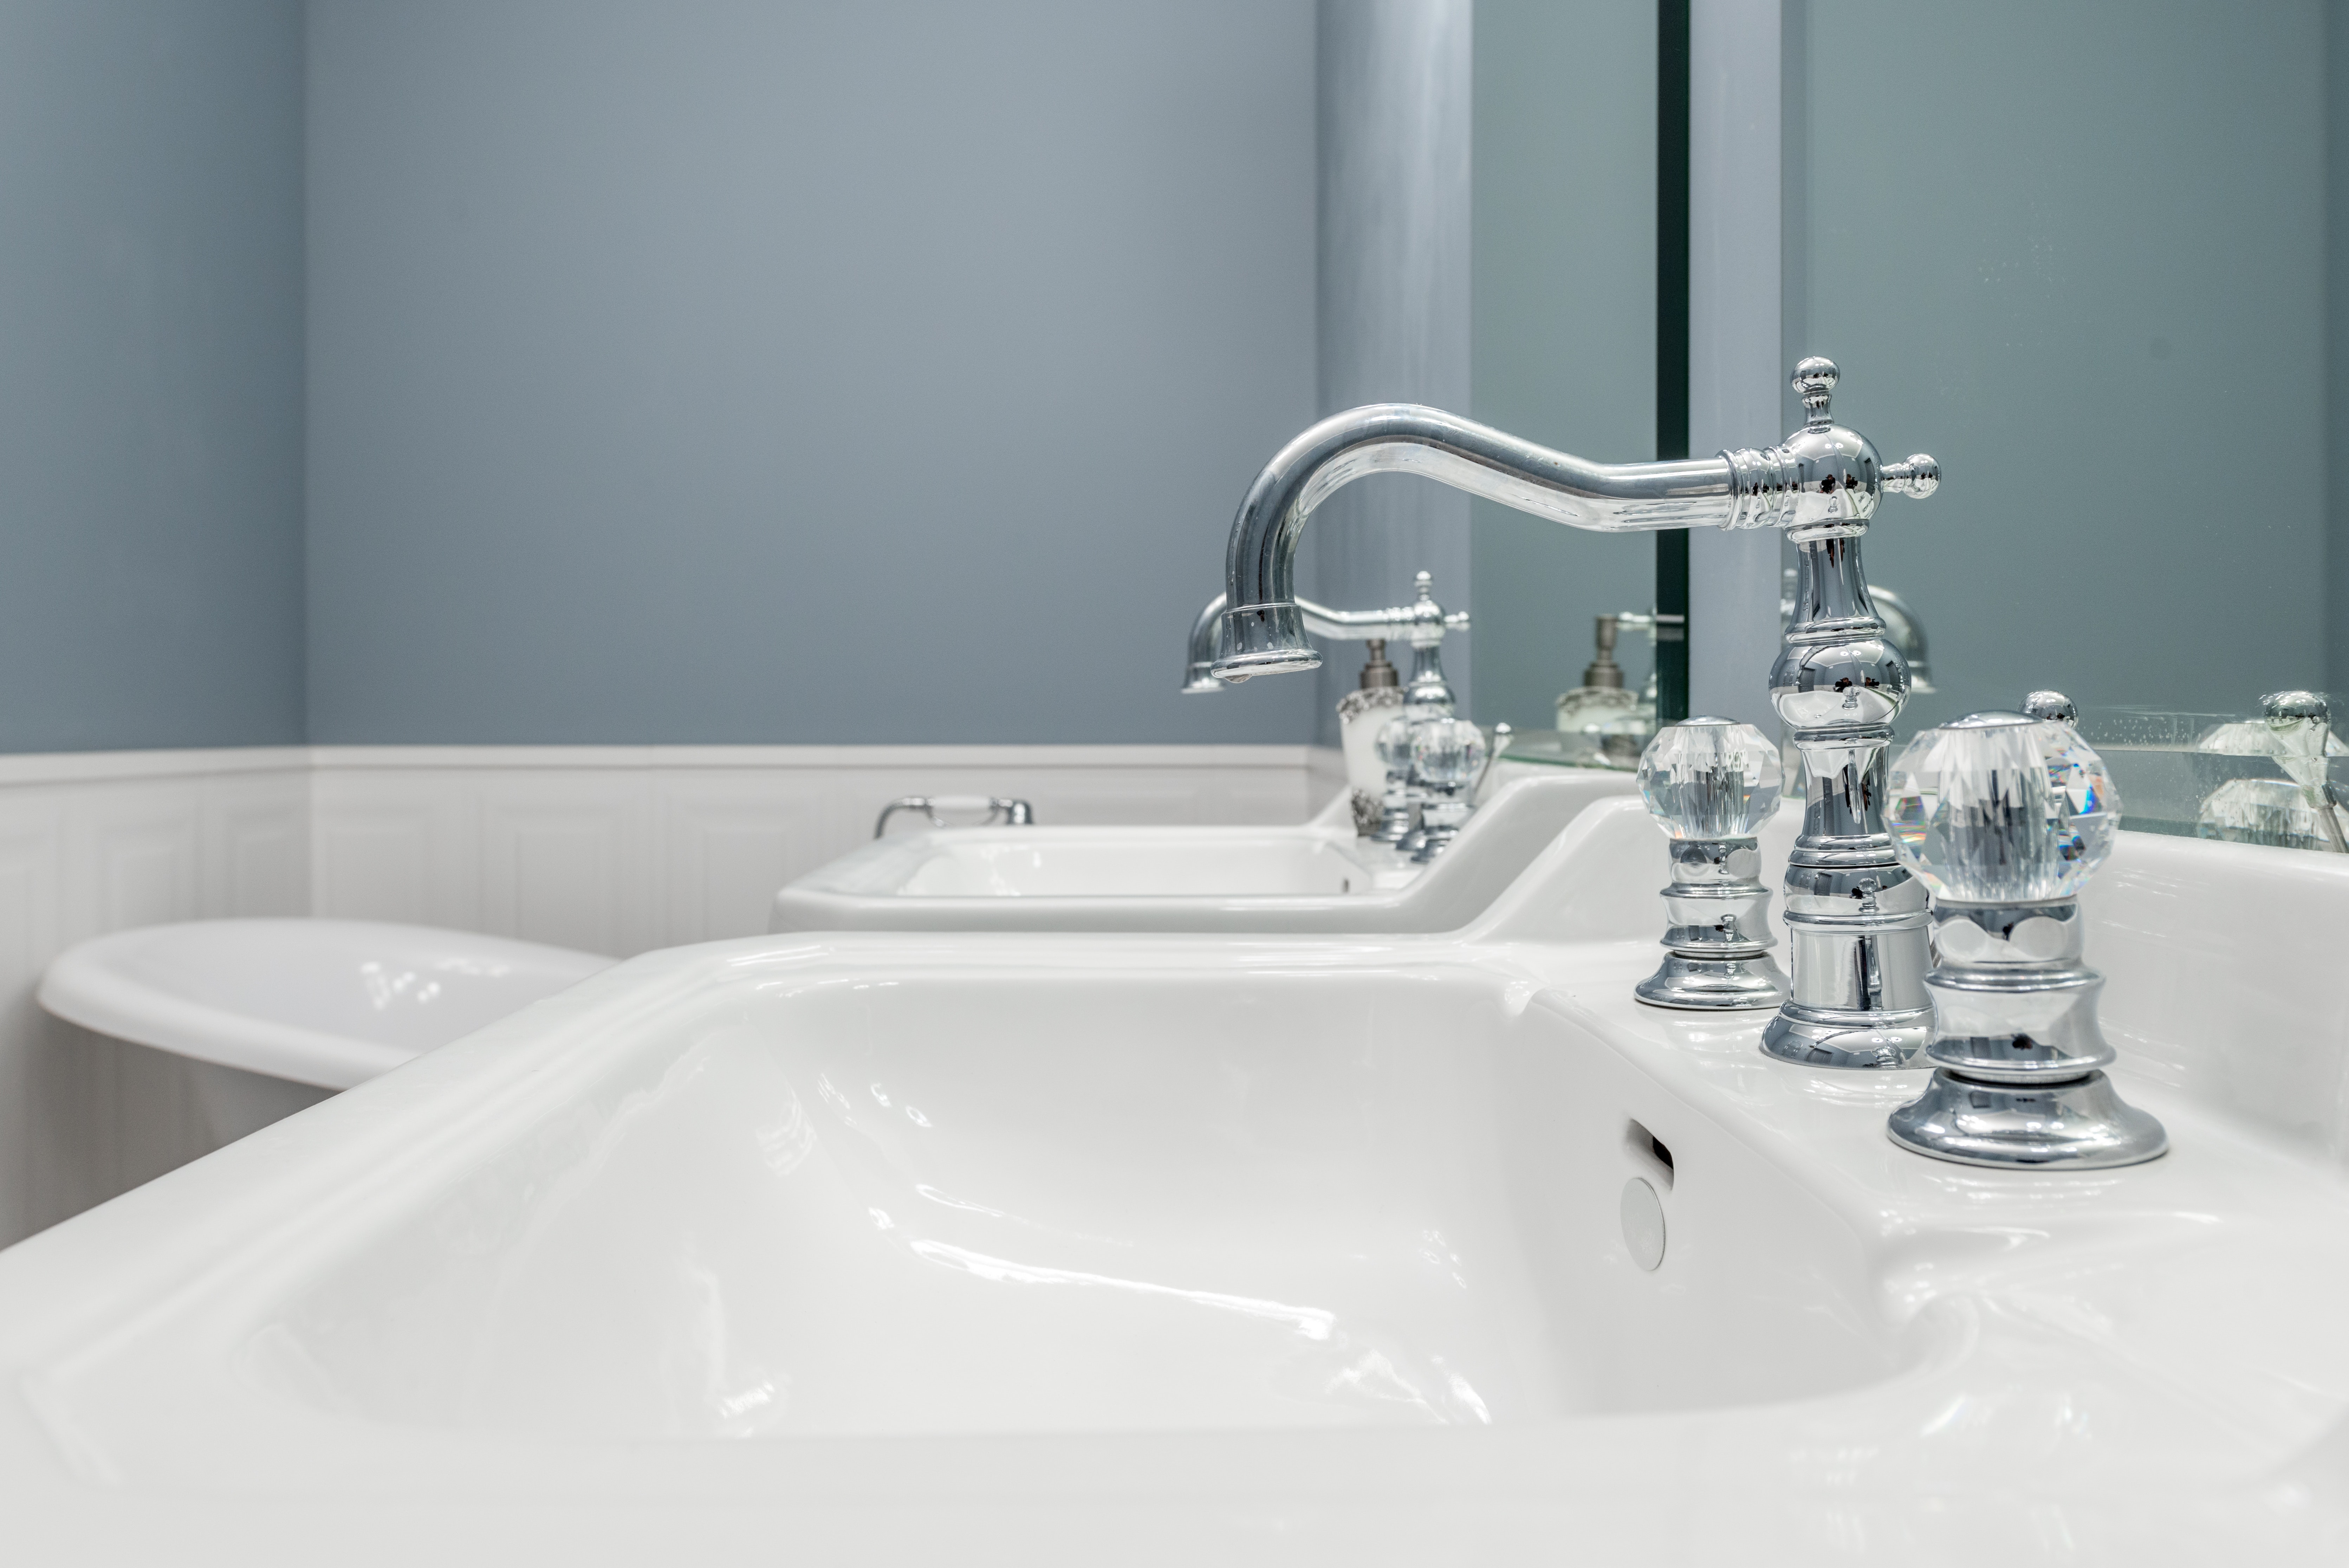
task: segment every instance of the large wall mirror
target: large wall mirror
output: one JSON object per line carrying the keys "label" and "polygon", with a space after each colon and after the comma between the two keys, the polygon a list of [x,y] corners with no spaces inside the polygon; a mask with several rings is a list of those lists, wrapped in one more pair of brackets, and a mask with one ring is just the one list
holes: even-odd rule
{"label": "large wall mirror", "polygon": [[[2337,287],[2349,44],[2318,0],[2217,7],[2179,4],[1940,5],[1925,0],[1783,0],[1783,5],[1695,5],[1692,286],[1699,405],[1709,336],[1736,337],[1774,307],[1775,387],[1758,395],[1749,348],[1733,431],[1697,410],[1692,444],[1766,443],[1800,421],[1784,371],[1806,353],[1842,366],[1835,412],[1895,457],[1921,449],[1940,459],[1945,483],[1929,505],[1888,504],[1866,541],[1867,567],[1922,639],[1927,678],[1901,717],[1902,732],[2054,687],[2079,704],[2084,730],[2114,761],[2132,826],[2319,846],[2340,831],[2307,804],[2306,724],[2266,722],[2269,693],[2349,691],[2349,533],[2335,498],[2349,407],[2329,389],[2349,357],[2349,294]],[[1530,438],[1604,460],[1656,456],[1658,8],[1481,0],[1475,9],[1472,412]],[[1473,531],[1477,715],[1532,732],[1553,725],[1557,696],[1582,680],[1599,615],[1656,607],[1651,541],[1576,535],[1478,503]],[[1707,660],[1755,630],[1707,620],[1702,548],[1692,645],[1702,706]],[[1648,633],[1628,621],[1614,651],[1629,688],[1648,678]],[[1770,563],[1747,559],[1738,615],[1752,622]],[[1722,72],[1723,38],[1750,43],[1748,80]],[[1720,701],[1765,711],[1759,672]],[[1775,223],[1755,213],[1755,188],[1775,189]]]}

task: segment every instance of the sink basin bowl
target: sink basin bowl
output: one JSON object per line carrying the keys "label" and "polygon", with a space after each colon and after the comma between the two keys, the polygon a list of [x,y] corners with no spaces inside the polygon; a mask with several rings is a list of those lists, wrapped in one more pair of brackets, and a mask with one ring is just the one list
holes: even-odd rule
{"label": "sink basin bowl", "polygon": [[[195,1538],[239,1563],[368,1560],[630,1562],[791,1546],[813,1560],[938,1558],[982,1542],[1027,1562],[1520,1559],[1569,1541],[1595,1561],[1972,1563],[2037,1556],[2327,1563],[2348,1537],[2349,1351],[2334,1320],[2349,1275],[2349,1187],[2337,1162],[2261,1119],[2306,1104],[2211,1101],[2150,1036],[2124,1091],[2169,1126],[2173,1154],[2119,1172],[1987,1172],[1915,1158],[1883,1134],[1918,1074],[1828,1074],[1762,1057],[1759,1016],[1691,1016],[1640,1007],[1630,986],[1651,968],[1663,843],[1634,801],[1590,809],[1462,932],[1315,938],[989,933],[788,935],[648,954],[0,1254],[0,1504],[29,1561],[107,1546],[150,1561]],[[2142,859],[2126,846],[2113,864],[2159,894],[2093,910],[2090,954],[2178,931],[2180,902],[2215,862]],[[2295,930],[2340,908],[2349,881],[2320,877],[2278,895]],[[2218,1030],[2220,1015],[2170,1009],[2165,1023]]]}
{"label": "sink basin bowl", "polygon": [[1357,836],[1332,813],[1295,828],[1187,827],[1040,827],[947,829],[877,841],[784,888],[775,899],[769,930],[927,929],[1323,931],[1432,931],[1456,929],[1476,917],[1589,805],[1633,792],[1630,776],[1596,773],[1520,780],[1493,792],[1447,852],[1423,869]]}
{"label": "sink basin bowl", "polygon": [[[1574,1414],[1746,1402],[1823,1391],[1883,1376],[1900,1361],[1845,1224],[1792,1179],[1694,1122],[1661,1111],[1634,1073],[1548,1009],[1513,1004],[1505,978],[1436,962],[1381,974],[1276,974],[1236,990],[1225,967],[1124,961],[1109,971],[874,955],[816,964],[744,956],[734,978],[666,1012],[655,1033],[580,1072],[556,1127],[512,1142],[258,1313],[238,1358],[256,1384],[323,1411],[433,1429],[501,1429],[639,1440],[773,1435],[1117,1432],[1543,1421]],[[1673,1199],[1674,1270],[1668,1284],[1625,1262],[1617,1210],[1633,1169]],[[1651,1147],[1625,1156],[1629,1106],[1671,1130],[1683,1182],[1675,1193]]]}

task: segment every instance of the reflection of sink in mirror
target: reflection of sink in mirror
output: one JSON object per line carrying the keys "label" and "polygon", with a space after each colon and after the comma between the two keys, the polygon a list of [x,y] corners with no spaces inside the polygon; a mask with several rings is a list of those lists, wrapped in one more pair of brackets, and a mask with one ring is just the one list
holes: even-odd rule
{"label": "reflection of sink in mirror", "polygon": [[774,902],[771,930],[890,929],[1426,931],[1456,929],[1482,912],[1589,804],[1631,793],[1636,782],[1628,774],[1549,770],[1493,790],[1447,849],[1423,867],[1355,833],[1344,800],[1300,827],[1054,827],[948,829],[893,836],[863,847],[782,889]]}

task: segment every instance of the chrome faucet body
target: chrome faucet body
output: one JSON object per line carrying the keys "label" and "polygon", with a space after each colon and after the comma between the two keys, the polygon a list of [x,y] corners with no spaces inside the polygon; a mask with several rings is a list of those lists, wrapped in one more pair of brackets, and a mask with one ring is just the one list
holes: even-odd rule
{"label": "chrome faucet body", "polygon": [[1784,529],[1801,551],[1796,613],[1771,676],[1772,699],[1811,773],[1805,826],[1785,881],[1794,971],[1788,1001],[1764,1036],[1771,1054],[1820,1066],[1906,1066],[1925,1044],[1930,1013],[1922,981],[1928,966],[1924,894],[1894,854],[1883,816],[1883,751],[1909,685],[1907,668],[1868,601],[1857,544],[1884,493],[1928,497],[1939,484],[1939,465],[1924,454],[1885,464],[1866,437],[1832,423],[1827,404],[1838,373],[1829,360],[1808,358],[1794,375],[1809,415],[1804,427],[1776,447],[1723,452],[1713,458],[1614,465],[1591,462],[1429,407],[1371,404],[1323,420],[1282,448],[1248,490],[1227,545],[1225,625],[1212,674],[1227,682],[1318,667],[1294,587],[1295,556],[1309,514],[1341,486],[1376,472],[1413,472],[1552,521],[1596,531],[1635,532],[1700,526]]}

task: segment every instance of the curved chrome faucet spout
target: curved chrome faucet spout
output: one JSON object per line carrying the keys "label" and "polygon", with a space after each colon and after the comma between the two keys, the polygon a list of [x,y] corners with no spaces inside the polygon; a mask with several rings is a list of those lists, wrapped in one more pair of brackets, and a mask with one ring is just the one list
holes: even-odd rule
{"label": "curved chrome faucet spout", "polygon": [[1826,389],[1834,384],[1830,367],[1812,404],[1812,422],[1779,447],[1726,452],[1708,459],[1607,465],[1559,452],[1437,409],[1412,404],[1371,404],[1332,416],[1302,432],[1278,453],[1253,483],[1235,521],[1227,550],[1226,628],[1213,673],[1227,682],[1318,666],[1294,589],[1294,558],[1307,517],[1338,488],[1372,472],[1413,472],[1551,521],[1598,531],[1653,531],[1697,526],[1863,529],[1882,492],[1927,495],[1938,483],[1938,469],[1928,456],[1881,465],[1871,443],[1827,421]]}

